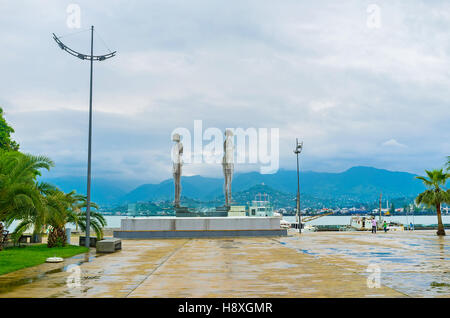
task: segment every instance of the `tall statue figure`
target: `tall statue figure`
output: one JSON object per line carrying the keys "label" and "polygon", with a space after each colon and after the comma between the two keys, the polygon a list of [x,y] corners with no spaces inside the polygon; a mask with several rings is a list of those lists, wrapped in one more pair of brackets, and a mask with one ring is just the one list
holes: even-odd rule
{"label": "tall statue figure", "polygon": [[224,176],[224,185],[225,205],[230,207],[231,201],[231,191],[232,177],[234,170],[234,159],[233,132],[228,129],[225,131],[224,152],[222,163]]}
{"label": "tall statue figure", "polygon": [[173,134],[172,140],[177,143],[173,147],[172,151],[173,169],[173,176],[175,187],[175,192],[174,207],[180,207],[181,185],[182,164],[183,146],[180,140],[180,134]]}

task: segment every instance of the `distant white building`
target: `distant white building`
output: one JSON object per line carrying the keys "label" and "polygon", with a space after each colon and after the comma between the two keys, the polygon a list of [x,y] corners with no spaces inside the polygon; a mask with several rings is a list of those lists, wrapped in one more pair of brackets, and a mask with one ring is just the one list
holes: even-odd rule
{"label": "distant white building", "polygon": [[246,207],[244,206],[230,206],[230,208],[228,212],[228,216],[246,216]]}

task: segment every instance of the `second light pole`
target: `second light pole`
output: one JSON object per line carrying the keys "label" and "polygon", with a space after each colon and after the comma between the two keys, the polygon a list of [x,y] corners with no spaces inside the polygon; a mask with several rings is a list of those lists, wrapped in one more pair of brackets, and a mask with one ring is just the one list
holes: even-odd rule
{"label": "second light pole", "polygon": [[297,159],[297,191],[296,204],[297,214],[298,230],[300,234],[301,232],[302,226],[301,219],[300,200],[300,192],[299,173],[299,154],[301,153],[303,146],[303,142],[299,143],[297,138],[296,140],[296,147],[294,151],[296,155]]}

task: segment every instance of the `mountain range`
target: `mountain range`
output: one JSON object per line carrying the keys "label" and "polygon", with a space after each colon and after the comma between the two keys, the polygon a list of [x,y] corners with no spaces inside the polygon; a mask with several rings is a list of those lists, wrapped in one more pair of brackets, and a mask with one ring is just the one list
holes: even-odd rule
{"label": "mountain range", "polygon": [[[369,167],[357,166],[340,173],[315,172],[309,171],[300,173],[300,180],[301,194],[327,201],[334,200],[338,201],[347,200],[358,202],[372,202],[377,200],[381,191],[384,198],[413,197],[424,190],[424,186],[419,180],[415,179],[415,175],[407,172],[397,172]],[[172,200],[174,192],[173,179],[165,180],[159,183],[141,185],[129,192],[121,188],[119,184],[110,180],[94,178],[92,185],[92,200],[102,205],[114,205],[138,202]],[[254,186],[263,184],[283,194],[295,194],[297,190],[297,176],[296,171],[280,170],[274,174],[261,174],[257,172],[239,173],[234,176],[232,186],[235,193],[246,191]],[[182,195],[189,198],[204,201],[216,200],[223,197],[223,179],[198,176],[182,176]],[[85,193],[86,181],[84,177],[61,177],[57,178],[45,178],[45,181],[53,183],[65,191],[75,190],[80,193]]]}

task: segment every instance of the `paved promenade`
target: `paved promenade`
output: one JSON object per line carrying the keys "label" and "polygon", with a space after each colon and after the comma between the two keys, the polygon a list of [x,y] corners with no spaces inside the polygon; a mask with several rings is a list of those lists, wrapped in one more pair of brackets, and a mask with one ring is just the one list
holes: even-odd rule
{"label": "paved promenade", "polygon": [[[298,234],[292,233],[287,237],[279,238],[180,239],[176,240],[123,240],[123,251],[112,254],[95,255],[95,251],[66,260],[63,264],[45,264],[0,276],[0,297],[409,297],[450,297],[450,239],[436,237],[433,231],[380,234],[348,232],[327,232]],[[380,288],[369,288],[367,284],[367,267],[380,269]],[[79,272],[79,286],[76,279],[68,281],[76,284],[67,285],[68,276],[77,278]]]}

